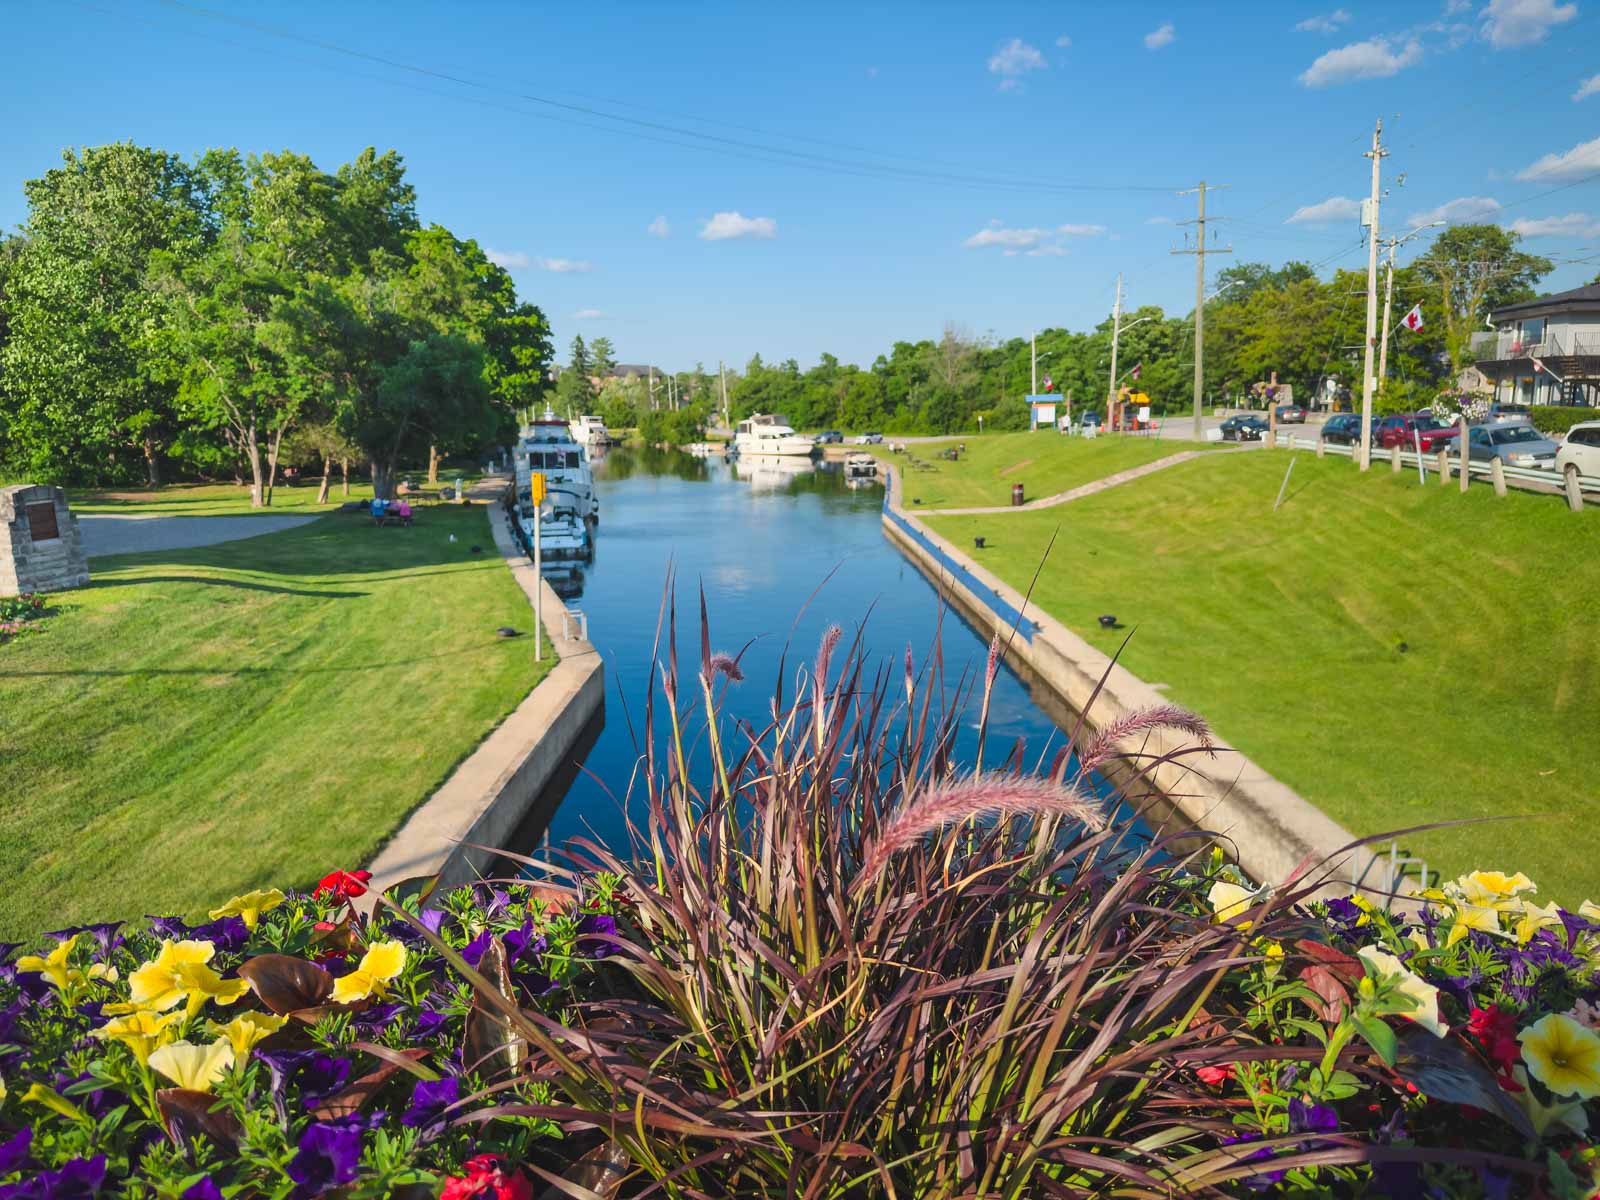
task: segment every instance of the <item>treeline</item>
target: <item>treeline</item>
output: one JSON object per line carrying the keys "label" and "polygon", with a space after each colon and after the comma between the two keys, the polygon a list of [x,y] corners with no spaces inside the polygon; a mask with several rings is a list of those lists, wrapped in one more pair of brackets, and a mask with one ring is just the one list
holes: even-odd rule
{"label": "treeline", "polygon": [[[797,428],[936,433],[987,429],[1025,429],[1032,363],[1028,338],[991,342],[948,325],[939,339],[898,343],[866,368],[845,364],[829,354],[805,371],[793,359],[771,365],[757,356],[726,378],[731,419],[759,411],[783,413]],[[1365,315],[1366,271],[1338,271],[1322,280],[1308,264],[1292,262],[1278,268],[1258,263],[1235,264],[1219,273],[1206,308],[1206,387],[1208,403],[1242,400],[1275,373],[1304,402],[1331,386],[1336,395],[1359,394]],[[1490,309],[1535,295],[1535,283],[1552,269],[1550,261],[1521,251],[1518,236],[1494,225],[1461,225],[1444,230],[1414,263],[1395,270],[1388,375],[1378,404],[1392,412],[1422,406],[1471,361],[1470,338]],[[1133,382],[1160,413],[1189,411],[1193,398],[1193,313],[1171,316],[1157,306],[1141,306],[1122,313],[1117,359],[1118,382]],[[642,414],[677,401],[706,416],[721,411],[719,380],[702,368],[657,380],[652,401],[643,381],[614,381],[595,392],[590,375],[598,375],[591,347],[582,372],[569,369],[562,374],[563,395],[617,427],[635,424]],[[1103,410],[1111,384],[1112,316],[1087,333],[1050,328],[1037,334],[1038,386],[1073,398],[1074,407]],[[1418,333],[1401,328],[1400,318],[1421,301],[1425,323]]]}
{"label": "treeline", "polygon": [[400,155],[367,150],[331,173],[293,152],[245,156],[232,149],[209,151],[188,162],[166,151],[121,143],[64,153],[62,165],[25,185],[28,215],[18,234],[0,241],[0,474],[66,484],[160,483],[168,475],[248,478],[257,504],[268,503],[279,462],[366,465],[381,496],[390,494],[397,466],[504,445],[543,395],[550,356],[549,325],[538,307],[518,301],[511,278],[474,244],[437,225],[422,226]]}

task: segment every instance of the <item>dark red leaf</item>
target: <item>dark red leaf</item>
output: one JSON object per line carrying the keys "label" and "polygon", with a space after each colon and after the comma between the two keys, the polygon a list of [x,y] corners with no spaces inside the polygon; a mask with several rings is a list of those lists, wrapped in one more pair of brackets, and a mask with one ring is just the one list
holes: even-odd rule
{"label": "dark red leaf", "polygon": [[1332,1022],[1340,1021],[1349,1003],[1349,994],[1330,967],[1314,963],[1300,971],[1299,978],[1321,998],[1322,1005],[1312,1005],[1322,1019]]}
{"label": "dark red leaf", "polygon": [[1325,966],[1337,977],[1347,984],[1353,986],[1358,984],[1365,974],[1365,970],[1360,960],[1333,947],[1308,939],[1300,939],[1293,944],[1301,953]]}
{"label": "dark red leaf", "polygon": [[208,1093],[188,1089],[172,1088],[157,1091],[156,1098],[167,1134],[179,1148],[185,1148],[198,1138],[205,1138],[227,1153],[235,1152],[243,1130],[239,1122],[219,1098]]}
{"label": "dark red leaf", "polygon": [[261,1002],[274,1014],[283,1015],[319,1005],[331,995],[334,985],[333,975],[316,964],[289,955],[269,954],[249,959],[239,967],[238,974],[249,982]]}

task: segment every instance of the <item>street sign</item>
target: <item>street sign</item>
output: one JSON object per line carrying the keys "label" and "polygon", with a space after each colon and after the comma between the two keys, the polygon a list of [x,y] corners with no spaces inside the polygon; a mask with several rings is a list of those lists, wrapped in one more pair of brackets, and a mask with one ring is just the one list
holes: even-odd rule
{"label": "street sign", "polygon": [[547,492],[545,473],[535,472],[530,474],[530,502],[535,505],[541,504],[545,499]]}

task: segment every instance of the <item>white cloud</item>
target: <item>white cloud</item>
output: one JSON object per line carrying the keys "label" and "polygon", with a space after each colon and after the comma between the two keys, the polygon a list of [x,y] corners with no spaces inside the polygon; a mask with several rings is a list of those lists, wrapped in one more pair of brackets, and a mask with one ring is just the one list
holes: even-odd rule
{"label": "white cloud", "polygon": [[586,260],[577,260],[562,258],[542,258],[534,259],[534,264],[540,269],[555,273],[587,273],[593,270],[593,264]]}
{"label": "white cloud", "polygon": [[534,264],[531,257],[522,251],[500,251],[490,247],[485,247],[485,257],[491,262],[505,269],[518,269],[529,268]]}
{"label": "white cloud", "polygon": [[777,224],[775,218],[765,217],[747,218],[735,211],[717,213],[705,223],[698,237],[704,240],[723,240],[743,238],[774,239],[777,234]]}
{"label": "white cloud", "polygon": [[1171,44],[1176,37],[1174,24],[1170,21],[1164,23],[1159,27],[1146,35],[1143,40],[1146,48],[1150,50],[1158,50]]}
{"label": "white cloud", "polygon": [[1552,0],[1491,0],[1483,14],[1482,34],[1496,50],[1536,44],[1546,39],[1552,27],[1574,20],[1578,11],[1575,3],[1559,4]]}
{"label": "white cloud", "polygon": [[1040,50],[1016,37],[1009,42],[1004,44],[988,59],[987,66],[991,73],[1009,77],[1019,77],[1031,71],[1046,68],[1048,64]]}
{"label": "white cloud", "polygon": [[1600,236],[1600,222],[1584,213],[1573,212],[1562,216],[1536,219],[1522,218],[1515,221],[1509,227],[1512,232],[1528,237],[1562,237],[1589,238]]}
{"label": "white cloud", "polygon": [[1105,234],[1107,230],[1105,226],[1097,224],[1069,224],[1058,226],[1057,232],[1070,236],[1097,236]]}
{"label": "white cloud", "polygon": [[1064,49],[1070,47],[1072,40],[1069,35],[1061,35],[1055,39],[1055,45],[1060,48]]}
{"label": "white cloud", "polygon": [[[1062,246],[1058,244],[1044,244],[1036,247],[1026,252],[1029,257],[1052,256],[1064,256],[1069,252]],[[1007,251],[1006,254],[1015,254],[1015,251]]]}
{"label": "white cloud", "polygon": [[1423,52],[1420,42],[1414,37],[1398,48],[1387,38],[1376,37],[1323,53],[1299,78],[1305,87],[1316,88],[1363,79],[1390,77],[1421,60]]}
{"label": "white cloud", "polygon": [[1284,222],[1292,224],[1317,224],[1338,222],[1358,218],[1362,207],[1358,200],[1344,197],[1331,197],[1321,202],[1299,208]]}
{"label": "white cloud", "polygon": [[663,215],[658,215],[647,227],[647,233],[651,236],[659,238],[667,238],[670,233],[670,227],[667,218]]}
{"label": "white cloud", "polygon": [[1174,218],[1167,216],[1153,216],[1146,219],[1145,224],[1150,225],[1171,225],[1175,224]]}
{"label": "white cloud", "polygon": [[605,318],[607,314],[600,310],[591,308],[578,310],[574,315],[576,319],[582,320],[601,319]]}
{"label": "white cloud", "polygon": [[1418,226],[1440,221],[1451,223],[1480,220],[1494,216],[1503,206],[1497,201],[1487,196],[1470,196],[1454,199],[1428,210],[1411,214],[1406,220],[1411,226]]}
{"label": "white cloud", "polygon": [[1588,142],[1582,143],[1561,154],[1547,154],[1517,174],[1518,180],[1563,180],[1580,178],[1600,171],[1600,136]]}
{"label": "white cloud", "polygon": [[1326,34],[1331,34],[1337,31],[1340,26],[1350,21],[1351,15],[1348,11],[1341,8],[1330,13],[1313,16],[1297,23],[1294,27],[1297,31]]}
{"label": "white cloud", "polygon": [[1600,92],[1600,73],[1585,80],[1571,97],[1574,102],[1581,101]]}
{"label": "white cloud", "polygon": [[990,227],[982,230],[965,240],[964,245],[969,248],[1001,247],[1012,252],[1021,249],[1031,249],[1043,243],[1049,235],[1049,231],[1041,228],[1005,228],[992,223]]}

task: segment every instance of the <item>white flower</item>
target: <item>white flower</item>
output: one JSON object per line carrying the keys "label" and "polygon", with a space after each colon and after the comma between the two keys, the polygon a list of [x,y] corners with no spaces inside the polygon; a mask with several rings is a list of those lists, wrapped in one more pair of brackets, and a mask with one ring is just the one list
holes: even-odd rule
{"label": "white flower", "polygon": [[1427,1029],[1436,1036],[1443,1038],[1450,1028],[1441,1020],[1438,1002],[1439,991],[1411,971],[1397,958],[1372,946],[1364,946],[1358,952],[1358,956],[1369,965],[1378,977],[1395,984],[1398,991],[1416,1001],[1417,1005],[1413,1010],[1400,1014]]}

